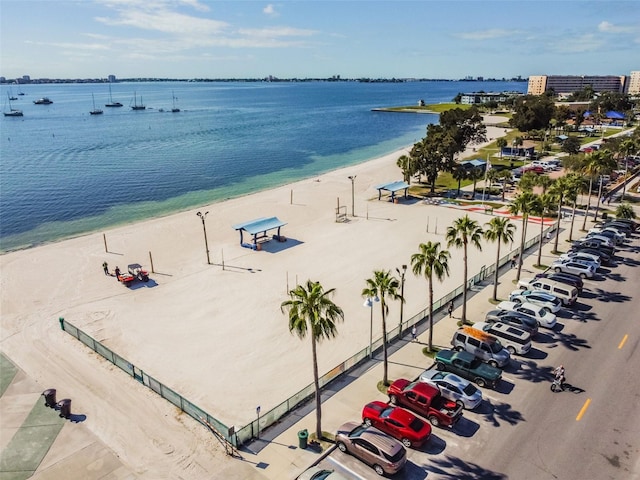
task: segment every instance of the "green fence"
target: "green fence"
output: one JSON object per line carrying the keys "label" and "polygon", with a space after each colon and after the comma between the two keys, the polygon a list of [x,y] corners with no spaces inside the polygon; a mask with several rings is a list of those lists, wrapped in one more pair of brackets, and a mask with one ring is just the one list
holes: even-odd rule
{"label": "green fence", "polygon": [[[314,393],[314,385],[310,384],[269,411],[260,414],[260,418],[234,431],[223,423],[160,382],[126,360],[64,319],[60,318],[61,328],[112,363],[202,424],[204,420],[235,446],[242,445],[256,436],[260,432],[279,421],[282,417],[311,398]],[[319,380],[321,388],[368,359],[370,355],[369,345],[322,376]],[[403,322],[402,333],[399,325],[387,332],[388,342],[392,344],[398,341],[413,326],[428,320],[428,307]],[[433,311],[438,312],[463,293],[462,285],[433,302]],[[468,280],[467,288],[474,286],[495,273],[496,264],[480,268],[480,272]],[[499,268],[509,262],[514,254],[520,253],[518,248],[499,259]],[[525,251],[540,241],[541,234],[525,242]],[[372,349],[374,353],[382,348],[382,337],[373,340]],[[555,230],[555,225],[545,230],[551,231]]]}

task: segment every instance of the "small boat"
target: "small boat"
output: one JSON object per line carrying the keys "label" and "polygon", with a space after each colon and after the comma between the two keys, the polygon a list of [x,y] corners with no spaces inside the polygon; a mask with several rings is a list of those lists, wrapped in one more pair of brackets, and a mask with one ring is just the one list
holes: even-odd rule
{"label": "small boat", "polygon": [[54,103],[47,97],[43,97],[39,99],[32,102],[35,104],[44,104],[46,105]]}
{"label": "small boat", "polygon": [[135,91],[134,94],[133,105],[129,105],[131,106],[132,110],[144,110],[147,108],[146,107],[142,102],[142,96],[141,98],[141,102],[139,105],[137,102],[137,97]]}
{"label": "small boat", "polygon": [[109,85],[109,103],[105,104],[105,107],[122,107],[123,105],[122,103],[113,101],[112,96],[111,85]]}
{"label": "small boat", "polygon": [[17,109],[13,109],[11,105],[11,96],[7,93],[9,109],[10,110],[3,112],[5,117],[20,117],[24,116],[22,111]]}
{"label": "small boat", "polygon": [[11,92],[11,88],[9,88],[9,100],[18,100],[18,98],[14,96],[13,95],[12,90]]}
{"label": "small boat", "polygon": [[93,110],[90,111],[90,114],[93,115],[98,115],[103,113],[103,110],[99,109],[96,108],[95,103],[94,95],[92,93],[93,106]]}
{"label": "small boat", "polygon": [[177,107],[176,104],[177,97],[175,95],[172,90],[172,95],[173,105],[171,111],[171,112],[175,113],[180,112],[180,108]]}

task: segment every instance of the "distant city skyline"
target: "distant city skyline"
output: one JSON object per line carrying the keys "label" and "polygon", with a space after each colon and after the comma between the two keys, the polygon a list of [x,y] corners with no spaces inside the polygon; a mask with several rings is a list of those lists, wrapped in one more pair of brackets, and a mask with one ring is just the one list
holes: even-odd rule
{"label": "distant city skyline", "polygon": [[337,75],[343,78],[509,78],[536,75],[628,75],[637,68],[640,45],[640,3],[634,0],[614,2],[590,1],[483,1],[290,1],[116,0],[55,1],[3,0],[0,4],[0,75],[10,79],[28,75],[32,78],[105,78],[112,73],[118,78],[329,78]]}

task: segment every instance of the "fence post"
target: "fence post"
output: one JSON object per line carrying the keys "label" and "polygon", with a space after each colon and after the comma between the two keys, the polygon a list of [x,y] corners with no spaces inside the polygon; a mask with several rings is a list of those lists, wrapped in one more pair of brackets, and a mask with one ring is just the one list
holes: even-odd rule
{"label": "fence post", "polygon": [[65,331],[65,325],[64,323],[65,321],[63,317],[59,317],[59,321],[61,329],[64,331]]}

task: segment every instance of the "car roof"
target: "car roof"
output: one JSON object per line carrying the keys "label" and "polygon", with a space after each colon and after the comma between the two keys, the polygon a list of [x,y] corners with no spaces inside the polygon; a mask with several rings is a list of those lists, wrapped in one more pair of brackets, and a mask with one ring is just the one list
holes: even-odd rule
{"label": "car roof", "polygon": [[378,429],[372,426],[366,426],[361,423],[353,422],[347,422],[338,429],[339,434],[343,432],[349,434],[357,428],[359,427],[362,429],[360,433],[357,437],[366,440],[375,445],[380,449],[390,453],[392,455],[401,450],[404,449],[403,445],[398,441],[390,437]]}

